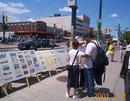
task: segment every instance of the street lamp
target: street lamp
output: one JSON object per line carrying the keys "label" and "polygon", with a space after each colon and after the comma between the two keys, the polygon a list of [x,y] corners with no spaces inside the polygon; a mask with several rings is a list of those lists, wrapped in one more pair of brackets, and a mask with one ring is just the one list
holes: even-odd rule
{"label": "street lamp", "polygon": [[76,32],[76,11],[78,7],[77,6],[77,0],[68,0],[68,5],[72,10],[71,24],[71,30],[72,34],[71,32],[72,36],[75,36]]}
{"label": "street lamp", "polygon": [[99,41],[100,40],[102,35],[101,34],[101,25],[102,19],[101,21],[102,17],[102,0],[100,0],[99,11],[99,16],[97,24],[97,27],[98,31],[96,35],[96,40]]}

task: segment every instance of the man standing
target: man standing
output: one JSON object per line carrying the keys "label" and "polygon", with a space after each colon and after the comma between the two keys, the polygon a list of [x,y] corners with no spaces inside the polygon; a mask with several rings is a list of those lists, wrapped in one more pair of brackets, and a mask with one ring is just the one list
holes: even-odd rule
{"label": "man standing", "polygon": [[122,68],[120,75],[123,79],[124,78],[125,91],[126,95],[126,101],[130,101],[130,44],[128,41],[128,44],[126,48],[126,52],[124,58]]}
{"label": "man standing", "polygon": [[85,53],[86,61],[84,65],[85,69],[84,70],[85,80],[88,93],[88,96],[91,97],[95,96],[95,88],[94,85],[95,87],[94,80],[94,74],[93,61],[95,61],[97,53],[97,48],[95,44],[94,43],[98,44],[97,43],[97,42],[94,37],[94,33],[91,31],[83,37],[85,38],[87,44]]}

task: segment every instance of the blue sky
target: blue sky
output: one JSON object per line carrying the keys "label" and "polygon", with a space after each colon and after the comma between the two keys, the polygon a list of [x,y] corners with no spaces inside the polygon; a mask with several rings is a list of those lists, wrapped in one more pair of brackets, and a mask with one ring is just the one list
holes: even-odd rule
{"label": "blue sky", "polygon": [[[70,9],[67,8],[67,0],[0,0],[0,14],[4,13],[3,12],[9,16],[9,20],[12,21],[25,21],[29,19],[35,19],[41,17],[46,17],[51,16],[55,13],[60,13],[63,15],[69,15],[71,14]],[[103,9],[102,24],[102,28],[105,27],[111,28],[113,31],[110,33],[116,33],[114,30],[117,28],[114,26],[118,25],[119,22],[123,28],[130,27],[130,19],[129,21],[130,15],[130,9],[129,11],[130,0],[103,0]],[[77,15],[85,14],[89,16],[91,20],[91,26],[95,28],[96,28],[98,16],[99,4],[99,0],[77,0],[78,2],[78,10]]]}

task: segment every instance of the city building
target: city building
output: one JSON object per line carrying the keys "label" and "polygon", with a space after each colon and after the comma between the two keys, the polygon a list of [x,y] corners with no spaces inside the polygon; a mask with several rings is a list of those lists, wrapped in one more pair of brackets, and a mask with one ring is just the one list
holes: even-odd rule
{"label": "city building", "polygon": [[[39,18],[35,21],[42,21],[47,23],[47,26],[54,28],[53,32],[56,28],[58,28],[68,32],[72,32],[71,21],[71,16],[63,16],[56,14],[56,15],[45,18]],[[80,15],[82,16],[77,16],[76,25],[76,35],[80,35],[85,34],[89,31],[90,22],[90,18],[89,17],[85,15]]]}
{"label": "city building", "polygon": [[[47,26],[45,22],[41,21],[31,22],[32,21],[28,21],[24,22],[13,22],[7,23],[7,31],[11,31],[15,32],[15,35],[18,36],[34,35],[39,35],[40,36],[47,37],[51,36],[52,33],[47,32]],[[2,31],[2,27],[1,25],[0,31]]]}

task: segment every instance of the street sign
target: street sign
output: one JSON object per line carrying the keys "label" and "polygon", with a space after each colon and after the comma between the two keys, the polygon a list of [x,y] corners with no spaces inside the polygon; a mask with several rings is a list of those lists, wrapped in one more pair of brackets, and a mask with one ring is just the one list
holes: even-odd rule
{"label": "street sign", "polygon": [[68,0],[68,6],[70,7],[78,5],[77,4],[77,0]]}

